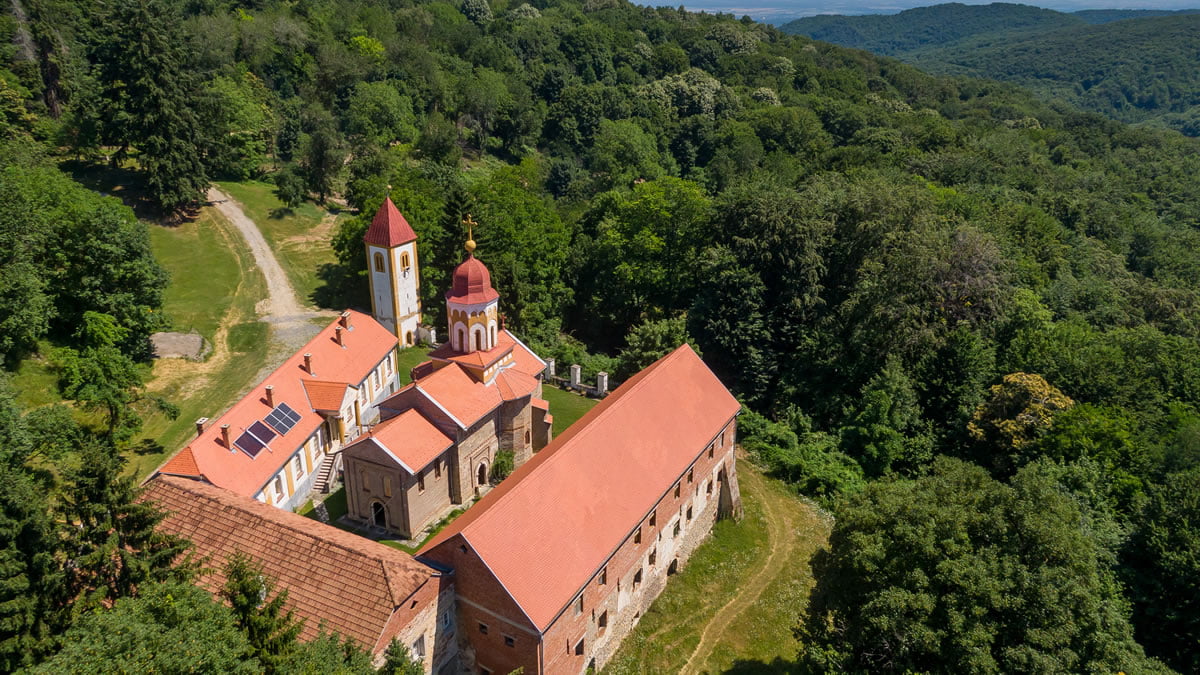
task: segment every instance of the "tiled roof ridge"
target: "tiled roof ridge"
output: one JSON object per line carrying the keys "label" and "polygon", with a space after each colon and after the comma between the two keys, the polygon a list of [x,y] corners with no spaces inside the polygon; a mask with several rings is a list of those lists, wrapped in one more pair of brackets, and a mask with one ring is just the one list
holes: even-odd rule
{"label": "tiled roof ridge", "polygon": [[[369,539],[348,533],[327,524],[311,520],[293,512],[278,508],[249,497],[244,497],[214,485],[179,476],[161,476],[155,479],[176,490],[195,495],[218,506],[251,512],[309,540],[316,540],[355,555],[377,561],[382,565],[389,563],[398,564],[415,563],[424,567],[429,567],[411,556]],[[300,528],[294,520],[300,518],[307,524],[317,525],[318,529],[329,528],[331,537],[318,535],[308,529]],[[370,546],[359,547],[343,541],[343,537],[353,537],[356,545],[360,541]],[[389,576],[389,592],[393,595]],[[181,481],[189,481],[190,485],[185,486]],[[220,490],[221,496],[212,493]],[[398,555],[404,560],[394,560]],[[191,487],[200,489],[187,489]]]}
{"label": "tiled roof ridge", "polygon": [[599,427],[598,422],[605,417],[616,404],[641,388],[662,365],[672,361],[685,349],[691,349],[690,345],[684,344],[633,376],[619,388],[586,413],[580,420],[554,439],[550,445],[534,455],[523,465],[517,468],[510,477],[492,490],[479,502],[422,547],[421,551],[428,550],[457,534],[461,534],[466,538],[467,531],[477,522],[489,514],[491,506],[498,503],[505,496],[520,489],[522,485],[532,482],[531,477],[562,454],[560,450],[569,445],[572,440],[582,436],[590,429]]}

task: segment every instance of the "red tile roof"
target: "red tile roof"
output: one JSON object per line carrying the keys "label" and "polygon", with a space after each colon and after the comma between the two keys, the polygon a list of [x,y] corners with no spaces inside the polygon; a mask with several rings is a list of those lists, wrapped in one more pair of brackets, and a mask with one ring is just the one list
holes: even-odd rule
{"label": "red tile roof", "polygon": [[143,497],[158,503],[168,515],[159,526],[162,530],[191,539],[197,552],[215,572],[202,577],[199,584],[215,594],[225,582],[222,567],[229,556],[238,551],[252,557],[277,584],[277,588],[288,590],[288,606],[306,621],[301,636],[305,639],[315,638],[322,623],[330,630],[352,638],[375,653],[385,648],[392,635],[388,634],[389,621],[398,610],[407,611],[412,596],[438,574],[403,552],[200,481],[170,476],[159,476],[148,483]]}
{"label": "red tile roof", "polygon": [[438,547],[459,534],[469,543],[539,630],[546,629],[741,407],[695,353],[686,344],[630,379],[424,546],[421,552],[436,560]]}
{"label": "red tile roof", "polygon": [[159,471],[164,474],[198,477],[202,477],[199,467],[190,448],[184,448],[160,467]]}
{"label": "red tile roof", "polygon": [[481,383],[460,367],[452,365],[438,369],[430,375],[414,383],[416,389],[430,399],[451,416],[463,428],[467,428],[502,404],[502,398],[498,390]]}
{"label": "red tile roof", "polygon": [[[334,338],[336,319],[214,422],[185,448],[191,455],[197,470],[211,482],[241,495],[254,496],[276,475],[294,451],[323,423],[324,419],[310,404],[304,381],[324,375],[352,382],[360,382],[398,345],[396,336],[366,314],[349,311],[349,329],[342,332],[343,347]],[[231,445],[250,426],[269,415],[273,408],[266,401],[264,389],[265,385],[273,385],[274,404],[287,403],[301,418],[288,433],[277,437],[255,459],[235,447],[227,447],[222,439],[221,426],[229,423]],[[158,471],[181,466],[186,460],[172,457]],[[313,374],[304,370],[304,353],[312,353]]]}
{"label": "red tile roof", "polygon": [[454,441],[440,431],[415,409],[411,409],[399,415],[378,424],[369,433],[346,447],[347,452],[357,445],[368,443],[374,445],[410,474],[414,474],[430,464],[434,459],[452,446]]}
{"label": "red tile roof", "polygon": [[369,228],[363,239],[366,244],[390,248],[417,240],[417,235],[389,197],[386,197],[373,219]]}
{"label": "red tile roof", "polygon": [[321,381],[315,380],[302,380],[304,388],[311,406],[316,411],[339,411],[345,398],[346,391],[350,384],[343,382]]}
{"label": "red tile roof", "polygon": [[457,353],[449,342],[445,342],[429,353],[430,358],[438,360],[459,363],[477,369],[484,369],[492,364],[500,361],[511,352],[516,367],[523,372],[536,376],[544,370],[546,363],[508,330],[501,330],[497,335],[497,343],[493,349],[486,351],[474,351],[466,353]]}
{"label": "red tile roof", "polygon": [[467,259],[456,267],[453,273],[452,288],[444,294],[447,301],[463,304],[474,304],[488,302],[499,297],[498,293],[492,286],[490,282],[490,273],[486,266],[471,253]]}

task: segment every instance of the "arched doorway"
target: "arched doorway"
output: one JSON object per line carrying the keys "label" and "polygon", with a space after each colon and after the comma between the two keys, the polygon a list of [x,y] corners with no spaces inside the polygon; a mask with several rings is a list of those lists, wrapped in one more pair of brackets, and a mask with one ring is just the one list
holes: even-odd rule
{"label": "arched doorway", "polygon": [[372,502],[372,521],[375,526],[382,527],[387,527],[386,516],[386,508],[379,502]]}
{"label": "arched doorway", "polygon": [[414,345],[414,341],[413,334],[410,330],[406,334],[405,342],[408,347]]}
{"label": "arched doorway", "polygon": [[485,484],[487,480],[487,466],[485,462],[480,462],[477,469],[477,486],[481,486]]}

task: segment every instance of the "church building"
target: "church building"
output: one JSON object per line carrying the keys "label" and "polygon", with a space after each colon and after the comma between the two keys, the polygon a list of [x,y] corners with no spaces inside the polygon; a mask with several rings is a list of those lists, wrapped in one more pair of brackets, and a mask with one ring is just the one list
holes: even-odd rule
{"label": "church building", "polygon": [[345,484],[350,517],[405,537],[413,537],[458,505],[482,495],[491,484],[493,466],[499,453],[508,453],[514,466],[520,466],[550,441],[552,420],[546,402],[541,398],[543,373],[547,364],[503,326],[499,311],[499,293],[491,286],[489,269],[474,256],[475,241],[467,240],[467,259],[454,269],[452,287],[445,295],[450,340],[430,353],[430,359],[412,369],[414,381],[378,404],[381,421],[344,450]]}

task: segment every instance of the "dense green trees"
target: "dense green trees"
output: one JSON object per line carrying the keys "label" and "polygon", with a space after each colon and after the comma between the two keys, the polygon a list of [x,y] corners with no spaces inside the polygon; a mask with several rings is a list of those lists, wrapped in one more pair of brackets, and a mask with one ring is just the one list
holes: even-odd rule
{"label": "dense green trees", "polygon": [[929,477],[875,483],[840,508],[827,553],[815,562],[819,582],[806,617],[798,630],[807,664],[822,672],[1151,672],[1164,670],[1141,653],[1128,618],[1128,606],[1108,563],[1114,552],[1089,532],[1095,518],[1035,466],[1019,472],[1008,485],[993,480],[981,469],[959,461],[936,461]]}

